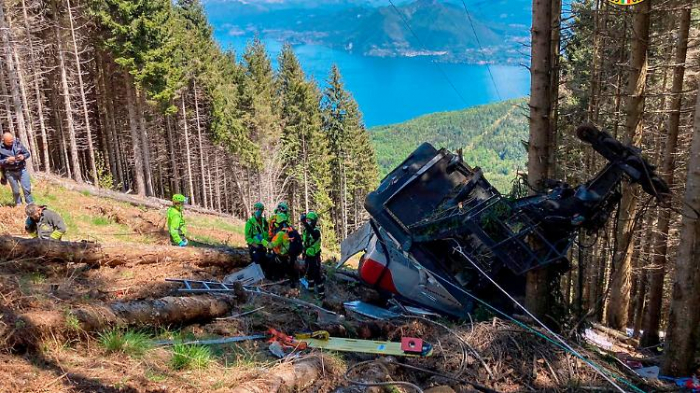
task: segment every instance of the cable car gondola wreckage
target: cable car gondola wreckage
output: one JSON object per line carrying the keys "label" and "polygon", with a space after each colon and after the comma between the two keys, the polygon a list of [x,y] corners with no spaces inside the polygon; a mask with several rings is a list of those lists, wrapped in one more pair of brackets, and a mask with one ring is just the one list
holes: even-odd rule
{"label": "cable car gondola wreckage", "polygon": [[447,316],[465,318],[476,306],[474,297],[487,300],[506,308],[512,307],[487,279],[486,274],[516,298],[524,296],[525,272],[545,266],[555,266],[564,271],[570,267],[566,254],[580,230],[593,232],[604,227],[621,198],[621,183],[625,181],[640,185],[645,192],[661,200],[669,193],[669,187],[655,173],[655,168],[642,157],[639,148],[623,144],[606,132],[584,124],[576,130],[576,135],[609,162],[592,180],[574,187],[560,181],[546,181],[546,192],[515,199],[500,194],[485,178],[480,168],[471,168],[456,155],[444,149],[438,150],[428,143],[421,144],[404,162],[385,177],[377,189],[366,196],[365,207],[370,216],[370,221],[342,242],[340,267],[351,256],[363,251],[358,270],[362,281],[403,304],[425,308]]}

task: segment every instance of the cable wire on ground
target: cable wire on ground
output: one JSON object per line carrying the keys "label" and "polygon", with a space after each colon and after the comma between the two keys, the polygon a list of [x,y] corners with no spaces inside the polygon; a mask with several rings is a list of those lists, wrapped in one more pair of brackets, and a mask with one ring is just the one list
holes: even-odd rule
{"label": "cable wire on ground", "polygon": [[523,323],[472,294],[457,285],[447,281],[448,284],[472,298],[485,306],[510,320],[519,326],[533,332],[539,336],[565,350],[583,361],[587,364],[620,392],[627,392],[615,382],[613,378],[621,382],[629,387],[636,392],[643,393],[645,392],[625,379],[617,376],[588,359],[573,348],[562,338],[542,322],[507,292],[467,255],[462,250],[458,242],[454,239],[452,239],[458,245],[453,249],[460,254],[482,274],[486,278],[504,294],[516,305],[520,308],[531,318],[541,326],[545,330],[555,338],[555,340]]}
{"label": "cable wire on ground", "polygon": [[426,373],[440,377],[452,380],[463,384],[467,384],[472,386],[476,389],[483,392],[488,393],[500,393],[497,391],[489,388],[467,380],[460,378],[454,377],[449,375],[425,368],[411,365],[405,363],[401,363],[394,361],[388,363],[398,366]]}

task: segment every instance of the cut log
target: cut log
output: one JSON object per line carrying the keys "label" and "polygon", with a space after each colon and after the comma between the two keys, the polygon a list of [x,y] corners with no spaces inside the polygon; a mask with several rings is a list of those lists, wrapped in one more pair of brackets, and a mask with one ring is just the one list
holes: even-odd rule
{"label": "cut log", "polygon": [[119,303],[94,307],[87,307],[73,310],[69,313],[79,321],[82,329],[86,331],[98,331],[107,326],[123,326],[127,325],[144,326],[160,326],[208,320],[227,315],[235,304],[234,297],[191,296],[193,297],[167,297],[159,299]]}
{"label": "cut log", "polygon": [[149,327],[191,323],[210,320],[227,315],[236,303],[238,299],[233,296],[213,296],[204,295],[187,297],[166,297],[159,299],[128,302],[119,302],[111,304],[102,304],[74,309],[66,312],[52,310],[40,311],[33,311],[11,317],[15,325],[23,328],[14,330],[14,336],[9,339],[10,347],[18,345],[34,346],[39,344],[42,337],[63,336],[83,332],[93,332],[100,331],[113,326],[138,326]]}
{"label": "cut log", "polygon": [[321,356],[308,356],[292,363],[284,363],[271,369],[259,378],[247,382],[240,385],[233,389],[232,393],[272,393],[295,392],[305,391],[317,382],[325,371],[324,379],[332,379],[332,376],[328,375],[334,373],[333,361],[327,357]]}
{"label": "cut log", "polygon": [[25,258],[40,258],[48,262],[67,262],[84,263],[91,266],[109,266],[150,264],[172,262],[190,263],[199,267],[215,266],[225,268],[232,268],[246,266],[249,262],[248,250],[231,248],[216,248],[182,247],[131,244],[127,246],[123,244],[103,244],[83,242],[62,242],[49,240],[27,239],[9,236],[0,236],[0,255],[6,260]]}

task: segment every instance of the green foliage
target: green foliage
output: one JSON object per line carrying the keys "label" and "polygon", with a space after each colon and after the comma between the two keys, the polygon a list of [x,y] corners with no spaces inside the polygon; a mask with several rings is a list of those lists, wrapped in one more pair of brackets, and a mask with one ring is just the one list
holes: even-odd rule
{"label": "green foliage", "polygon": [[399,124],[370,128],[370,135],[377,154],[380,171],[383,176],[400,164],[405,158],[423,142],[428,142],[437,148],[447,148],[454,152],[462,147],[464,160],[468,165],[481,167],[490,183],[502,192],[508,192],[518,169],[525,170],[527,160],[527,153],[520,141],[528,139],[528,121],[524,114],[526,103],[525,99],[517,99],[467,109],[459,111],[430,114]]}
{"label": "green foliage", "polygon": [[181,39],[187,35],[182,29],[183,25],[175,23],[170,0],[96,0],[91,3],[93,14],[106,33],[102,44],[114,54],[116,63],[125,68],[134,79],[136,86],[146,91],[153,100],[166,104],[172,99],[183,80],[184,68],[177,62],[183,60],[185,55],[182,51]]}
{"label": "green foliage", "polygon": [[34,284],[42,284],[46,282],[46,276],[43,274],[39,272],[31,272],[29,276],[29,281]]}
{"label": "green foliage", "polygon": [[[279,69],[277,81],[281,106],[281,117],[283,128],[281,137],[284,159],[291,164],[290,173],[293,180],[292,189],[300,190],[300,196],[294,209],[298,211],[313,210],[319,212],[328,212],[333,205],[328,192],[332,183],[330,172],[330,156],[328,142],[322,129],[321,112],[319,106],[321,95],[314,83],[307,81],[295,54],[290,46],[285,46],[279,57]],[[323,240],[328,248],[335,244],[333,233],[333,220],[324,220],[321,225],[325,236]]]}
{"label": "green foliage", "polygon": [[81,325],[80,327],[80,322],[77,317],[70,313],[67,313],[67,314],[65,318],[65,322],[64,322],[67,329],[68,330],[74,332],[78,332],[82,330]]}
{"label": "green foliage", "polygon": [[[358,105],[350,93],[345,90],[340,71],[337,66],[333,64],[327,83],[327,87],[324,92],[321,107],[323,119],[323,130],[327,138],[330,155],[330,168],[332,175],[332,185],[330,196],[334,205],[332,212],[335,222],[342,225],[343,210],[348,211],[351,206],[362,206],[366,194],[373,189],[377,182],[378,171],[375,155],[375,150],[372,145],[367,131],[364,126]],[[362,217],[355,218],[347,217],[347,225],[358,224]],[[342,232],[339,228],[337,235],[341,238]]]}
{"label": "green foliage", "polygon": [[172,368],[176,370],[189,369],[204,369],[208,367],[212,359],[211,351],[209,347],[197,345],[188,345],[178,344],[174,346],[173,345],[171,363]]}
{"label": "green foliage", "polygon": [[97,171],[98,183],[99,188],[105,188],[110,189],[115,187],[113,175],[110,172],[102,153],[98,151],[99,152],[95,152],[95,163]]}
{"label": "green foliage", "polygon": [[110,330],[100,333],[99,338],[99,343],[107,353],[113,353],[120,352],[132,356],[139,357],[146,353],[152,346],[150,337],[147,334],[140,332],[128,330],[125,331],[119,328],[115,328]]}
{"label": "green foliage", "polygon": [[92,218],[91,223],[96,226],[106,226],[112,223],[112,219],[111,221],[108,217],[102,216],[96,216]]}
{"label": "green foliage", "polygon": [[[244,174],[232,173],[238,186],[248,187],[248,195],[241,195],[240,202],[249,203],[246,198],[288,199],[295,215],[303,210],[313,209],[321,214],[324,248],[336,248],[339,232],[337,223],[343,218],[343,228],[352,228],[365,219],[360,213],[365,195],[377,182],[377,167],[374,153],[357,104],[344,88],[338,67],[333,67],[329,79],[330,87],[322,93],[315,82],[306,77],[291,47],[287,45],[279,55],[279,69],[275,72],[265,46],[258,38],[250,42],[239,63],[234,53],[221,51],[214,40],[201,0],[90,0],[90,9],[99,30],[99,44],[122,69],[127,83],[135,86],[138,97],[145,97],[163,113],[169,139],[173,137],[172,126],[180,121],[178,101],[185,105],[197,93],[200,117],[211,120],[205,126],[208,136],[221,147]],[[102,156],[97,156],[99,186],[114,187],[114,181]],[[267,182],[264,193],[262,187],[254,182]],[[107,222],[95,221],[94,225],[107,225]]]}

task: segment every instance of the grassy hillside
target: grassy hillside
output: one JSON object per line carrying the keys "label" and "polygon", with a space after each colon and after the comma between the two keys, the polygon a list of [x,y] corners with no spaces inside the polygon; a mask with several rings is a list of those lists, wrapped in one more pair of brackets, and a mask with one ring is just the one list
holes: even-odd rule
{"label": "grassy hillside", "polygon": [[[33,194],[37,204],[44,204],[61,214],[68,228],[64,241],[93,241],[105,243],[169,244],[169,238],[165,228],[166,211],[138,207],[111,199],[95,197],[87,193],[69,190],[61,185],[68,180],[38,174],[33,180]],[[243,222],[232,217],[228,218],[186,211],[186,217],[191,239],[203,244],[241,246],[245,244],[243,234]],[[26,217],[23,207],[13,207],[12,196],[9,186],[2,186],[0,190],[0,235],[28,236],[24,233],[24,224]]]}
{"label": "grassy hillside", "polygon": [[517,99],[467,109],[459,111],[430,114],[403,123],[371,128],[370,133],[376,152],[381,175],[385,175],[403,161],[404,158],[423,142],[429,142],[437,148],[448,148],[451,152],[463,147],[464,161],[473,166],[480,166],[484,171],[488,180],[502,192],[507,193],[517,170],[526,168],[527,153],[520,141],[528,139],[528,123],[524,113],[526,99]]}

